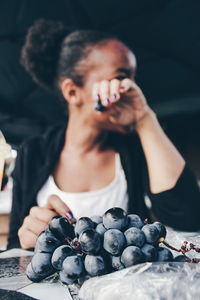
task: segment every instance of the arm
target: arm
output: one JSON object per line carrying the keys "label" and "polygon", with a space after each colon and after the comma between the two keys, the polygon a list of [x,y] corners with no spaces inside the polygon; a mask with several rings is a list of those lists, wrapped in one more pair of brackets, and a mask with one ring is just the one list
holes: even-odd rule
{"label": "arm", "polygon": [[161,127],[153,111],[149,109],[146,113],[142,119],[137,122],[135,128],[138,135],[140,139],[144,154],[146,159],[149,177],[150,191],[155,194],[163,191],[168,190],[174,187],[183,170],[185,165],[185,161],[181,155],[172,143],[168,138]]}
{"label": "arm", "polygon": [[170,226],[179,230],[188,231],[195,231],[200,229],[200,191],[195,177],[191,170],[186,165],[183,170],[174,187],[165,191],[155,194],[151,193],[149,187],[148,180],[145,180],[146,182],[145,190],[151,201],[152,205],[152,209],[153,217]]}
{"label": "arm", "polygon": [[[110,98],[111,105],[107,104],[107,113],[109,114],[109,118],[112,123],[126,127],[134,125],[140,139],[147,163],[151,193],[158,193],[171,188],[175,185],[185,165],[185,161],[175,147],[166,136],[159,123],[154,112],[150,108],[141,90],[133,80],[126,78],[121,81],[114,79],[107,83],[107,92],[110,86],[110,92],[105,95],[104,86],[101,82],[98,89],[101,99]],[[111,96],[115,94],[115,98]]]}
{"label": "arm", "polygon": [[[30,248],[34,248],[36,241],[37,237],[42,231],[46,229],[50,220],[56,215],[65,215],[69,209],[64,202],[56,197],[51,196],[47,202],[46,207],[40,207],[36,206],[36,201],[29,203],[28,199],[24,197],[22,188],[24,181],[23,182],[24,175],[29,169],[26,162],[24,163],[26,156],[26,148],[20,147],[17,158],[15,168],[13,175],[13,179],[14,183],[13,188],[13,194],[12,207],[10,219],[10,224],[7,249],[16,248],[22,247],[26,249]],[[26,214],[23,212],[26,211]]]}
{"label": "arm", "polygon": [[[113,124],[124,126],[124,128],[134,125],[140,140],[146,163],[146,190],[152,202],[152,208],[154,215],[164,223],[182,230],[195,230],[200,228],[200,192],[195,178],[191,171],[185,166],[185,162],[181,155],[165,134],[160,125],[153,111],[150,109],[142,92],[135,82],[129,79],[123,79],[120,83],[113,80],[110,83],[111,94],[115,93],[116,96],[110,98],[111,105],[108,111],[110,115],[110,120]],[[103,90],[100,94],[103,99]]]}
{"label": "arm", "polygon": [[147,173],[146,188],[147,193],[152,203],[152,211],[156,218],[157,218],[164,223],[179,230],[194,231],[200,229],[200,193],[195,176],[186,165],[184,159],[166,135],[160,125],[155,114],[151,109],[147,108],[142,118],[137,121],[135,125],[135,129],[139,137],[146,162],[146,169]]}
{"label": "arm", "polygon": [[160,126],[154,113],[150,110],[141,120],[137,122],[135,128],[140,140],[146,161],[147,174],[146,187],[145,189],[152,203],[152,211],[155,218],[157,218],[164,223],[179,230],[194,231],[200,229],[200,192],[194,175],[185,164],[185,161],[172,143],[168,138]]}

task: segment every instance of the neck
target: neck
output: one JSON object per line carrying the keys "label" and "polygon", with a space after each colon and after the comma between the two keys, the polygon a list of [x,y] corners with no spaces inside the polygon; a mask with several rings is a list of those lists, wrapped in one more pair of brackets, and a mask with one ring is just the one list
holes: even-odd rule
{"label": "neck", "polygon": [[83,120],[78,116],[73,115],[69,117],[68,125],[66,130],[65,141],[64,149],[62,150],[72,151],[76,150],[77,151],[81,154],[85,154],[88,152],[94,151],[98,152],[102,149],[107,133],[93,126],[87,121],[89,120]]}

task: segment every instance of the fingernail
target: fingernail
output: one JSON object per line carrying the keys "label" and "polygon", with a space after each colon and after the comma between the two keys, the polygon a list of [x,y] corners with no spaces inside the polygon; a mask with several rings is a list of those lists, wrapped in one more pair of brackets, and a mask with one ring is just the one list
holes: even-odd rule
{"label": "fingernail", "polygon": [[111,99],[115,100],[117,97],[118,96],[114,93],[111,97]]}
{"label": "fingernail", "polygon": [[67,211],[65,214],[65,216],[68,220],[69,222],[74,218],[72,212],[71,211]]}
{"label": "fingernail", "polygon": [[69,223],[73,225],[74,224],[75,224],[77,220],[76,219],[73,215],[74,214],[70,211],[67,211],[65,214],[65,216]]}
{"label": "fingernail", "polygon": [[98,93],[95,97],[95,101],[99,101],[100,99],[100,95]]}
{"label": "fingernail", "polygon": [[125,89],[125,87],[121,86],[120,89],[120,91],[124,91]]}
{"label": "fingernail", "polygon": [[109,98],[105,98],[103,102],[104,105],[106,106],[110,104],[110,102]]}

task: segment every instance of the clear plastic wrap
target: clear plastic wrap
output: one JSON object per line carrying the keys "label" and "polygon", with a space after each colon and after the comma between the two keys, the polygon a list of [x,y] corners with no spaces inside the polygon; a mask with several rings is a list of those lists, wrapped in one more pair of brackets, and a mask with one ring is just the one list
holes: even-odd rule
{"label": "clear plastic wrap", "polygon": [[135,266],[98,278],[92,278],[84,283],[79,292],[79,298],[82,300],[120,300],[124,299],[149,300],[170,300],[174,299],[179,300],[200,299],[200,264],[180,263],[146,263]]}
{"label": "clear plastic wrap", "polygon": [[[104,276],[92,278],[84,282],[79,292],[79,298],[82,300],[127,300],[131,299],[142,300],[170,300],[174,299],[179,300],[200,300],[200,263],[179,263],[175,262],[165,263],[156,263],[146,263],[130,267]],[[186,240],[200,247],[200,234],[196,233],[192,234],[193,233],[176,232],[168,228],[166,241],[171,245],[179,249],[181,246],[183,241]],[[191,258],[200,258],[200,254],[192,250],[186,254]],[[172,251],[175,257],[180,254],[178,252]]]}

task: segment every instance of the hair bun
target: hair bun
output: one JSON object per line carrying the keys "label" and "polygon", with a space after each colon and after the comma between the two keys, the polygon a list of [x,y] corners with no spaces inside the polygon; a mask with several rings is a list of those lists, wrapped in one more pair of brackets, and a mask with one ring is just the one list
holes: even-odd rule
{"label": "hair bun", "polygon": [[36,21],[34,25],[29,29],[27,34],[25,43],[22,49],[21,58],[21,63],[32,77],[34,81],[40,85],[49,89],[53,89],[56,78],[57,68],[58,61],[62,42],[64,39],[70,32],[61,22],[51,21],[47,21],[42,19],[37,21]]}

